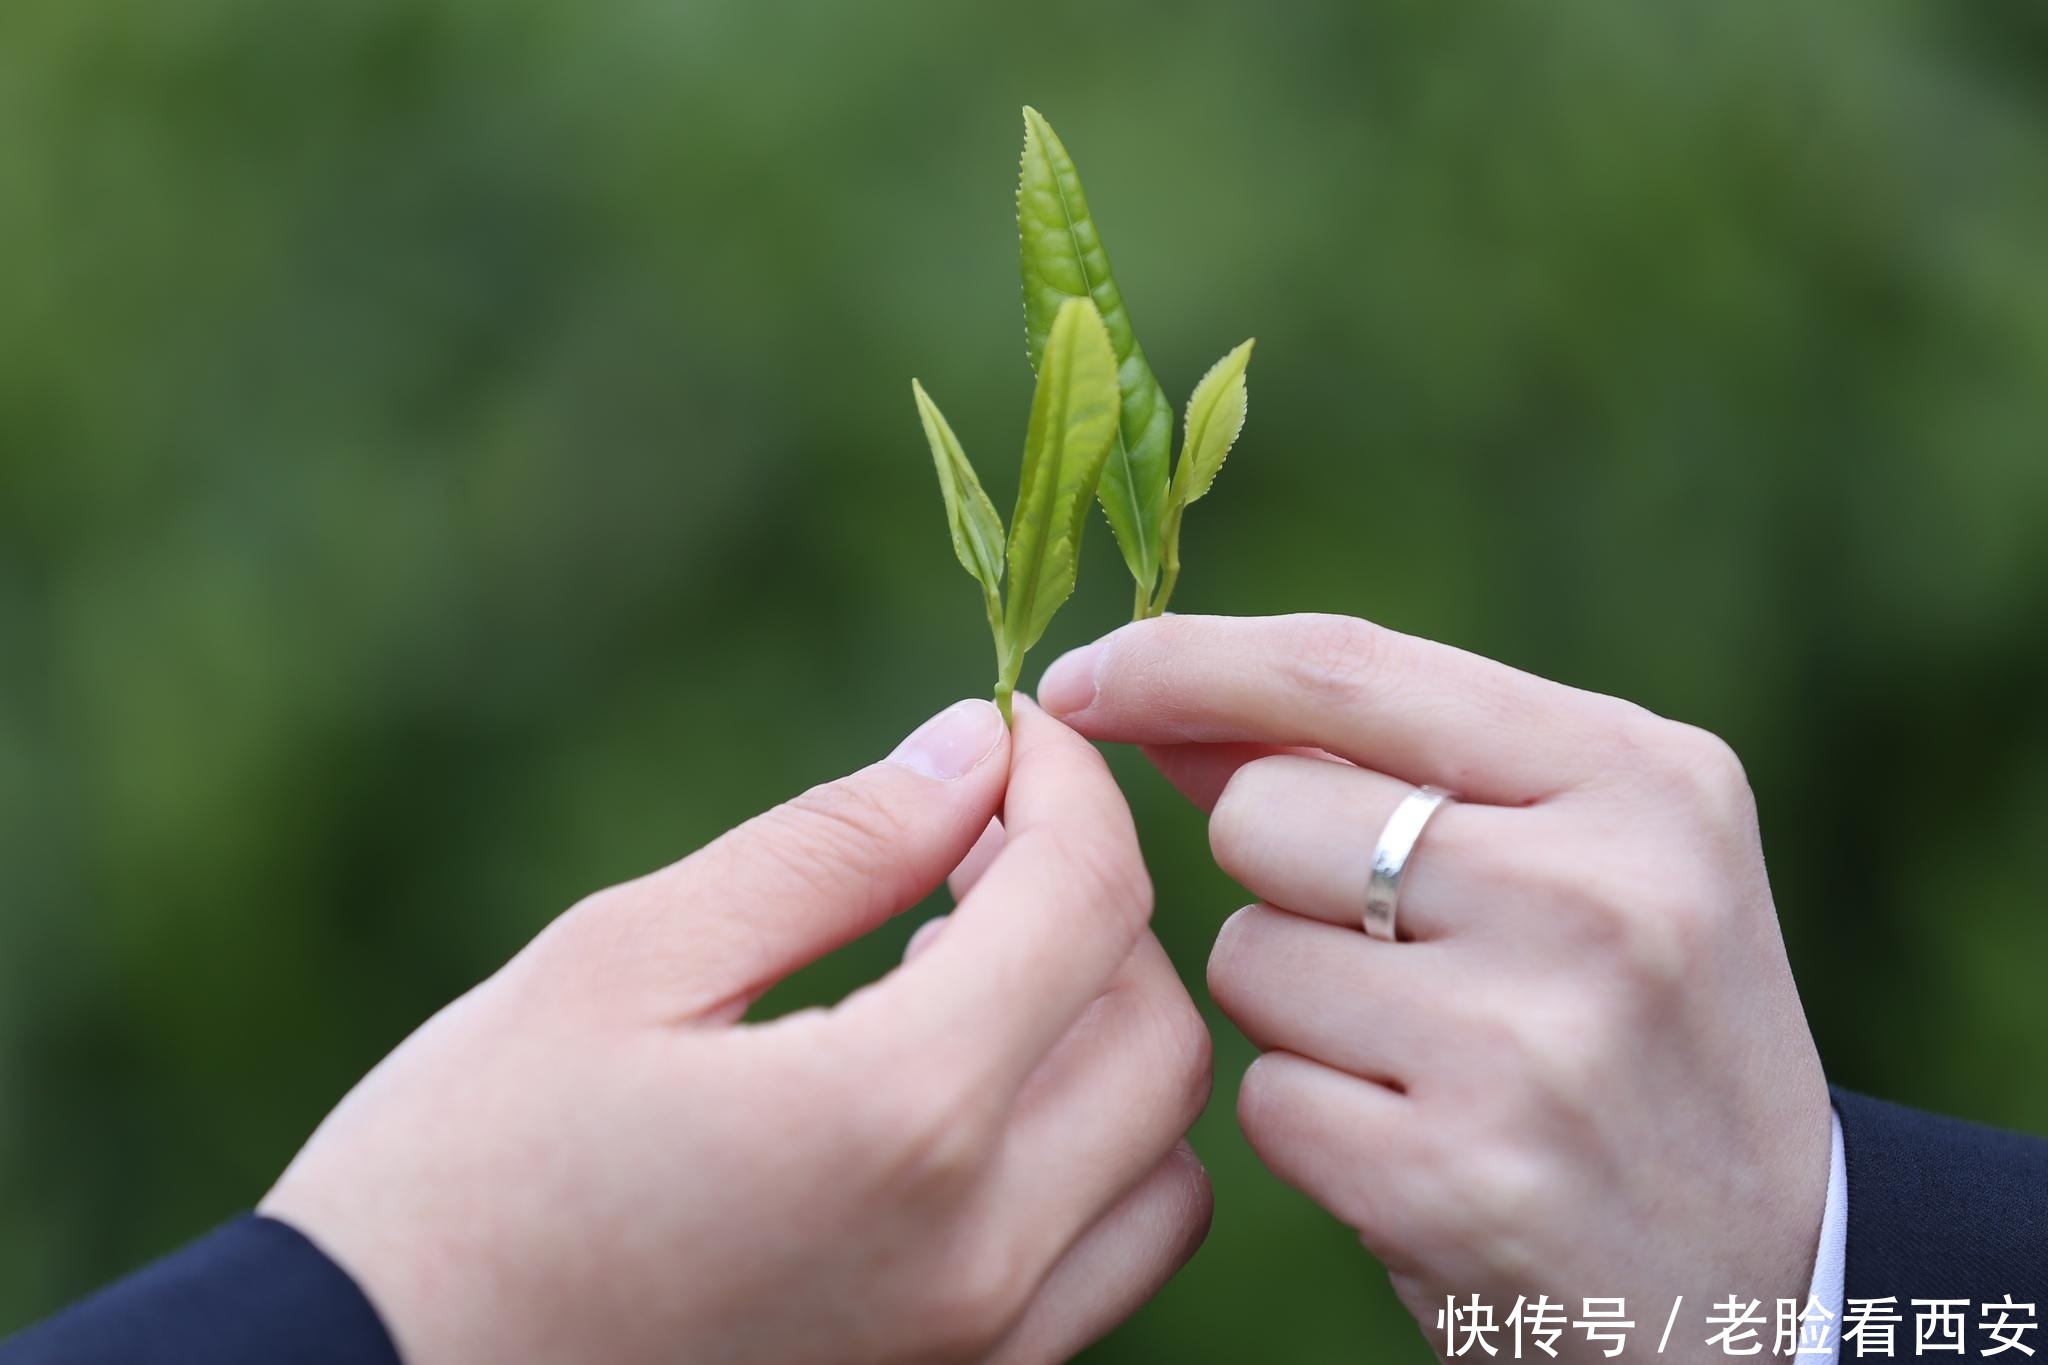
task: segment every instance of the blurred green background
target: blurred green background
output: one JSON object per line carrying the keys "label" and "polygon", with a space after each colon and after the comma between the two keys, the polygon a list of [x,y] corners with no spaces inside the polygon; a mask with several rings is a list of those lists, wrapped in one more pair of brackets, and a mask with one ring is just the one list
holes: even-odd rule
{"label": "blurred green background", "polygon": [[[502,0],[7,0],[0,39],[0,1330],[23,1322],[254,1200],[337,1096],[429,1011],[491,970],[579,893],[673,859],[759,807],[867,760],[991,672],[976,591],[954,563],[906,381],[926,381],[1007,507],[1028,399],[1012,229],[1020,103],[1045,109],[1080,160],[1142,339],[1175,402],[1226,346],[1257,333],[1251,423],[1216,496],[1189,517],[1179,610],[1357,612],[1718,729],[1749,761],[1794,961],[1834,1080],[1990,1121],[2048,1132],[2048,920],[2048,12],[2030,0],[1582,3],[1321,0],[1280,6]],[[1215,1235],[1187,1273],[1095,1356],[1182,1361],[1424,1359],[1423,1347],[1351,1236],[1257,1167],[1230,1118],[1248,1047],[1221,1020],[1217,1099],[1196,1135],[1219,1191]],[[1159,931],[1198,992],[1208,937],[1240,897],[1210,864],[1201,822],[1152,772],[1118,755],[1160,889]],[[1098,519],[1078,595],[1027,672],[1122,617],[1130,592]],[[833,997],[894,959],[908,922],[808,973],[776,1002]]]}

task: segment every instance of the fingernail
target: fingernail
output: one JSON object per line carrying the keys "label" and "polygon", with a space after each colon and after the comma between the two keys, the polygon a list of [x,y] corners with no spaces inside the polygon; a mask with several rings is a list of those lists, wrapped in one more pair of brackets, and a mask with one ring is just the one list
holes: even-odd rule
{"label": "fingernail", "polygon": [[902,959],[907,963],[928,948],[942,930],[947,920],[946,916],[940,915],[919,926],[906,944]]}
{"label": "fingernail", "polygon": [[931,718],[899,744],[888,760],[927,777],[942,780],[956,780],[980,764],[999,744],[1006,729],[999,710],[988,700],[974,699],[958,702]]}
{"label": "fingernail", "polygon": [[1054,662],[1042,676],[1035,698],[1043,709],[1054,716],[1068,715],[1085,709],[1094,701],[1097,691],[1096,672],[1101,652],[1100,644],[1093,644],[1069,652]]}

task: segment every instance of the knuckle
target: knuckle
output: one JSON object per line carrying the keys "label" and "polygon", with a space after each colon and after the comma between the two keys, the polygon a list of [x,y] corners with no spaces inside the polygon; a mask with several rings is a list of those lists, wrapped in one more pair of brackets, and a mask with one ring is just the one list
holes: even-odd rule
{"label": "knuckle", "polygon": [[1639,984],[1662,987],[1681,981],[1705,948],[1710,933],[1709,922],[1711,915],[1695,899],[1667,896],[1647,903],[1630,921],[1630,931],[1622,937],[1623,963],[1630,976]]}
{"label": "knuckle", "polygon": [[616,1002],[621,995],[615,964],[621,960],[620,936],[594,894],[578,900],[545,926],[509,960],[499,974],[515,999],[538,998],[557,1006],[566,994],[593,1001]]}
{"label": "knuckle", "polygon": [[599,954],[608,958],[623,953],[641,951],[642,932],[650,915],[662,913],[670,902],[659,873],[605,887],[585,894],[552,922],[537,943],[549,938],[565,939],[579,951]]}
{"label": "knuckle", "polygon": [[1533,1038],[1523,1025],[1515,1005],[1504,1000],[1472,1004],[1452,1012],[1456,1035],[1468,1041],[1475,1055],[1500,1059],[1508,1065],[1514,1075],[1525,1075]]}
{"label": "knuckle", "polygon": [[859,782],[829,782],[794,797],[721,838],[706,851],[727,864],[744,864],[771,854],[775,867],[801,887],[833,894],[861,884],[893,861],[912,834],[905,815]]}
{"label": "knuckle", "polygon": [[883,1184],[894,1190],[946,1200],[955,1196],[980,1178],[992,1147],[992,1130],[997,1119],[978,1088],[930,1077],[927,1072],[916,1084],[874,1088],[866,1102],[853,1105],[855,1112],[866,1114],[863,1126],[867,1149],[878,1152]]}
{"label": "knuckle", "polygon": [[1692,888],[1693,878],[1672,859],[1656,870],[1617,861],[1588,871],[1580,860],[1575,871],[1569,858],[1539,875],[1543,899],[1562,915],[1577,940],[1632,981],[1662,984],[1677,980],[1714,931],[1713,901]]}
{"label": "knuckle", "polygon": [[1527,1130],[1530,1115],[1577,1130],[1595,1122],[1601,1109],[1604,1090],[1610,1087],[1613,1031],[1603,1011],[1607,1005],[1538,991],[1523,990],[1474,1010],[1458,1020],[1459,1033],[1473,1044],[1475,1053],[1495,1059],[1489,1082],[1491,1099],[1477,1107],[1474,1130],[1467,1145],[1476,1152],[1512,1147]]}
{"label": "knuckle", "polygon": [[530,947],[530,951],[543,945],[566,943],[572,946],[572,951],[606,951],[622,937],[619,921],[627,916],[632,900],[625,889],[629,883],[610,886],[585,894],[547,926]]}
{"label": "knuckle", "polygon": [[950,1196],[970,1185],[981,1172],[985,1147],[979,1129],[964,1123],[926,1122],[914,1124],[898,1141],[891,1184],[910,1190]]}
{"label": "knuckle", "polygon": [[[1199,623],[1187,616],[1168,614],[1125,626],[1112,633],[1114,647],[1126,650],[1146,649],[1153,656],[1171,655],[1198,643],[1202,633]],[[1149,656],[1144,662],[1152,662]]]}
{"label": "knuckle", "polygon": [[1595,947],[1619,956],[1640,912],[1641,888],[1631,880],[1610,869],[1580,874],[1574,885],[1568,872],[1559,872],[1558,894],[1576,906],[1582,929]]}
{"label": "knuckle", "polygon": [[1412,1176],[1418,1196],[1432,1203],[1437,1202],[1436,1193],[1458,1182],[1459,1176],[1458,1154],[1477,1141],[1476,1137],[1468,1137],[1465,1132],[1470,1126],[1470,1115],[1462,1115],[1431,1133],[1405,1154],[1406,1163]]}
{"label": "knuckle", "polygon": [[1690,809],[1722,827],[1742,827],[1754,820],[1753,798],[1743,763],[1730,745],[1707,730],[1681,723],[1665,722],[1660,726],[1657,755],[1652,771],[1660,786],[1672,793]]}
{"label": "knuckle", "polygon": [[1120,705],[1149,713],[1175,715],[1185,712],[1185,699],[1166,680],[1173,670],[1161,666],[1174,660],[1197,657],[1213,645],[1199,621],[1175,615],[1166,615],[1123,626],[1105,638],[1105,656],[1098,668],[1098,685],[1104,692],[1113,691]]}
{"label": "knuckle", "polygon": [[844,868],[870,866],[887,862],[905,842],[908,832],[903,816],[878,796],[857,783],[833,783],[816,787],[792,799],[781,808],[781,815],[795,837],[790,839],[790,865],[807,875],[826,879],[829,885],[844,886]]}
{"label": "knuckle", "polygon": [[[588,893],[555,919],[513,960],[531,967],[543,965],[551,993],[570,988],[608,1006],[623,1004],[630,1008],[651,1004],[666,1018],[714,1003],[711,995],[731,989],[726,977],[705,967],[707,963],[752,963],[762,956],[758,926],[742,917],[706,916],[686,943],[661,929],[688,883],[677,882],[665,871]],[[646,994],[636,987],[657,984],[656,994]]]}
{"label": "knuckle", "polygon": [[1540,1207],[1546,1183],[1536,1163],[1510,1148],[1498,1147],[1482,1153],[1464,1178],[1473,1195],[1476,1219],[1487,1232],[1522,1225],[1531,1221]]}
{"label": "knuckle", "polygon": [[1096,828],[1075,824],[1067,826],[1061,837],[1063,859],[1076,880],[1076,891],[1086,903],[1130,910],[1140,922],[1151,918],[1154,894],[1151,878],[1133,839]]}
{"label": "knuckle", "polygon": [[1598,882],[1589,876],[1589,861],[1582,839],[1566,824],[1536,829],[1536,836],[1513,850],[1512,863],[1498,858],[1497,852],[1484,855],[1493,860],[1483,865],[1484,872],[1498,883],[1512,885],[1520,897],[1551,921],[1567,926],[1585,918],[1604,918],[1611,908],[1599,891]]}
{"label": "knuckle", "polygon": [[924,1315],[944,1355],[957,1358],[978,1358],[996,1344],[1022,1310],[1031,1280],[1028,1266],[1005,1238],[983,1237],[979,1244],[950,1259],[945,1272],[935,1277],[934,1293]]}
{"label": "knuckle", "polygon": [[1606,878],[1595,893],[1597,933],[1605,949],[1627,978],[1638,985],[1663,988],[1682,980],[1693,963],[1709,948],[1719,917],[1714,903],[1705,896],[1674,886],[1671,878],[1623,875]]}
{"label": "knuckle", "polygon": [[1673,723],[1641,704],[1609,695],[1589,693],[1586,697],[1588,722],[1595,726],[1606,756],[1617,770],[1631,770],[1654,765],[1666,731]]}
{"label": "knuckle", "polygon": [[1354,702],[1373,681],[1385,660],[1387,632],[1382,628],[1357,618],[1321,614],[1298,617],[1288,647],[1281,656],[1280,666],[1287,681],[1317,704],[1345,704]]}
{"label": "knuckle", "polygon": [[1580,1124],[1589,1123],[1599,1111],[1609,1055],[1609,1031],[1592,1011],[1557,1006],[1532,1018],[1535,1022],[1525,1026],[1521,1051],[1524,1069],[1550,1113]]}
{"label": "knuckle", "polygon": [[1118,987],[1096,1005],[1111,1005],[1128,1016],[1133,1033],[1135,1055],[1143,1059],[1160,1103],[1167,1105],[1181,1131],[1190,1126],[1206,1107],[1212,1090],[1213,1044],[1204,1019],[1177,981],[1169,992],[1143,989],[1135,986]]}
{"label": "knuckle", "polygon": [[1456,1178],[1440,1186],[1441,1233],[1452,1245],[1485,1246],[1489,1266],[1512,1282],[1527,1280],[1539,1267],[1540,1254],[1534,1244],[1538,1230],[1550,1225],[1545,1208],[1554,1181],[1546,1163],[1515,1144],[1490,1144],[1467,1153]]}

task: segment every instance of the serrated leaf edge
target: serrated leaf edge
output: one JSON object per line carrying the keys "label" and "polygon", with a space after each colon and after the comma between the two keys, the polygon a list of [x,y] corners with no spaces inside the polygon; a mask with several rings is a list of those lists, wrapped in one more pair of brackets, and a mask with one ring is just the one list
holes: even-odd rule
{"label": "serrated leaf edge", "polygon": [[[1101,448],[1089,454],[1094,478],[1085,480],[1064,526],[1055,527],[1049,515],[1029,570],[1012,559],[1009,566],[1009,592],[1004,604],[1005,642],[1010,665],[1015,665],[1038,639],[1075,584],[1068,582],[1066,594],[1046,609],[1039,600],[1048,567],[1065,558],[1071,565],[1072,577],[1077,580],[1080,543],[1085,530],[1087,507],[1093,502],[1120,414],[1120,389],[1116,381],[1114,348],[1093,298],[1072,295],[1062,305],[1048,333],[1047,355],[1052,354],[1052,342],[1067,316],[1085,311],[1086,321],[1097,333],[1110,370],[1110,431],[1104,436]],[[1032,478],[1030,435],[1027,431],[1026,470],[1020,475],[1018,504],[1012,518],[1009,552],[1014,554],[1035,488]],[[1066,442],[1068,395],[1059,394],[1060,461],[1040,475],[1051,480],[1049,514],[1056,509],[1061,471],[1073,454]],[[1035,416],[1040,396],[1034,392],[1033,408]],[[1050,382],[1043,373],[1038,381],[1041,387]]]}
{"label": "serrated leaf edge", "polygon": [[[948,517],[948,526],[955,553],[963,568],[990,593],[999,592],[1006,560],[1007,535],[1002,518],[988,496],[950,423],[918,379],[911,380],[915,405],[937,470]],[[981,557],[972,550],[973,541],[963,524],[965,510],[957,504],[959,499],[969,500],[974,510],[984,512],[995,533],[995,552],[992,564],[978,566],[974,561]]]}
{"label": "serrated leaf edge", "polygon": [[[1184,508],[1206,495],[1244,429],[1249,413],[1248,365],[1257,338],[1249,338],[1209,367],[1192,391],[1186,410],[1182,452],[1176,466],[1168,497],[1170,505]],[[1208,435],[1206,424],[1199,433],[1196,428],[1197,406],[1205,389],[1218,375],[1232,368],[1237,372],[1223,383],[1241,385],[1244,390],[1244,405],[1233,428],[1224,440],[1214,463],[1197,487],[1193,483],[1202,473],[1192,467]]]}
{"label": "serrated leaf edge", "polygon": [[[1093,302],[1096,282],[1089,274],[1085,256],[1074,228],[1074,215],[1054,159],[1054,153],[1066,161],[1078,183],[1078,166],[1049,121],[1034,106],[1022,106],[1025,129],[1014,199],[1014,221],[1021,244],[1024,233],[1022,209],[1026,173],[1035,141],[1045,144],[1041,152],[1061,197],[1061,212],[1083,282],[1084,296]],[[1141,593],[1151,589],[1139,564],[1148,567],[1156,582],[1162,550],[1158,524],[1171,502],[1171,469],[1169,465],[1157,508],[1136,508],[1131,531],[1137,564],[1130,564],[1130,553],[1125,554],[1127,566],[1138,580]],[[1123,358],[1116,356],[1112,337],[1112,357],[1117,363],[1119,401],[1117,427],[1111,439],[1110,456],[1120,467],[1123,485],[1138,493],[1136,474],[1123,428]],[[1151,379],[1153,391],[1164,404],[1164,394],[1126,317],[1125,326],[1131,338],[1131,354]],[[1023,307],[1027,364],[1037,373],[1031,354],[1030,290],[1020,277],[1020,296]],[[1123,552],[1123,533],[1098,489],[1103,516]],[[1153,517],[1153,533],[1148,539],[1146,516]],[[1096,228],[1098,248],[1107,254]],[[1167,454],[1170,458],[1170,426]]]}

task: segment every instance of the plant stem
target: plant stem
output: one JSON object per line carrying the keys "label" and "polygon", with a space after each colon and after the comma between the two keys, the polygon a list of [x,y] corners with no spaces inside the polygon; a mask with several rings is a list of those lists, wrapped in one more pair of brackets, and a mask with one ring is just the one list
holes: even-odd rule
{"label": "plant stem", "polygon": [[1016,679],[1021,668],[1021,658],[1013,660],[1005,638],[1002,601],[994,589],[985,589],[985,604],[995,646],[998,664],[998,675],[993,695],[1006,725],[1012,722],[1012,698]]}
{"label": "plant stem", "polygon": [[1143,610],[1142,617],[1156,617],[1163,614],[1176,585],[1180,571],[1180,559],[1178,545],[1180,525],[1180,509],[1176,507],[1169,511],[1163,527],[1162,544],[1162,573],[1157,592]]}
{"label": "plant stem", "polygon": [[1178,565],[1174,565],[1163,574],[1159,592],[1149,605],[1145,614],[1149,617],[1157,617],[1164,614],[1178,577]]}
{"label": "plant stem", "polygon": [[1023,660],[1021,651],[1013,651],[1008,642],[999,633],[997,641],[998,673],[994,694],[994,699],[1007,725],[1012,722],[1012,700]]}

